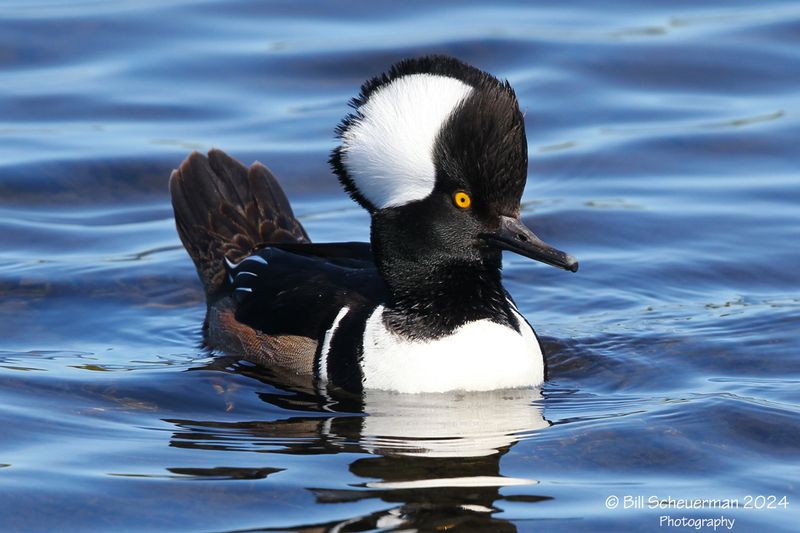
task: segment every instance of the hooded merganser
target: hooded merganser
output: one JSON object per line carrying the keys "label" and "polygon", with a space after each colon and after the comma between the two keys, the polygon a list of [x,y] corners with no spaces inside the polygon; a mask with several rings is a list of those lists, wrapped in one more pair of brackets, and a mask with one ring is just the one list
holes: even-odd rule
{"label": "hooded merganser", "polygon": [[278,366],[345,390],[379,389],[403,392],[440,392],[452,390],[486,390],[538,385],[544,381],[545,364],[537,336],[501,283],[501,250],[507,250],[574,272],[579,268],[576,259],[544,243],[520,221],[520,201],[526,180],[528,159],[524,120],[512,87],[488,74],[451,57],[433,56],[399,61],[384,74],[367,81],[337,131],[340,142],[329,162],[348,194],[371,214],[371,243],[311,243],[273,174],[258,162],[248,169],[219,150],[192,154],[171,174],[170,187],[178,232],[197,269],[206,291],[208,308],[203,330],[207,346],[267,366]]}

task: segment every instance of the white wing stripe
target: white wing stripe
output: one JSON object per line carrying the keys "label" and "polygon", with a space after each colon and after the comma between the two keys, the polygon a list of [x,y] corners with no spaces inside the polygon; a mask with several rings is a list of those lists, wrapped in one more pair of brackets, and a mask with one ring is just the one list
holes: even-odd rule
{"label": "white wing stripe", "polygon": [[256,255],[253,255],[248,257],[237,263],[232,262],[225,256],[224,260],[229,270],[234,270],[244,263],[248,261],[253,261],[267,265],[269,264],[267,260],[260,256]]}
{"label": "white wing stripe", "polygon": [[252,255],[254,256],[250,256],[243,260],[240,264],[250,261],[252,261],[264,264],[264,265],[268,265],[268,261],[262,257],[257,255]]}

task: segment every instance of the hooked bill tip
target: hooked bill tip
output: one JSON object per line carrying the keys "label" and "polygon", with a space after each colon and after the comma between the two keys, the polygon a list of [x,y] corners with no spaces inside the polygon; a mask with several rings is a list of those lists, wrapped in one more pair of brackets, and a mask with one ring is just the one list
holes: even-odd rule
{"label": "hooked bill tip", "polygon": [[574,258],[570,256],[569,258],[569,262],[566,269],[574,273],[578,271],[579,269],[579,262]]}

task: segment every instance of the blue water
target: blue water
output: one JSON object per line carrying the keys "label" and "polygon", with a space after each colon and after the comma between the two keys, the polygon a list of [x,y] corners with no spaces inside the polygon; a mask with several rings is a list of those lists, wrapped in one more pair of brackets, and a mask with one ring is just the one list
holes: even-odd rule
{"label": "blue water", "polygon": [[[661,524],[662,516],[735,519],[734,531],[793,531],[800,518],[800,154],[800,5],[796,1],[550,2],[339,2],[6,0],[0,4],[0,531],[446,530],[655,531],[692,529]],[[540,236],[581,259],[581,270],[573,275],[510,255],[505,258],[507,286],[546,344],[551,378],[540,391],[412,396],[370,393],[358,404],[328,403],[312,391],[289,387],[262,370],[200,349],[204,300],[196,274],[175,233],[166,184],[170,172],[191,149],[221,148],[247,163],[261,159],[279,176],[314,241],[368,239],[368,217],[340,191],[326,164],[335,127],[361,82],[402,57],[434,52],[451,54],[512,81],[526,113],[531,168],[522,215]],[[624,497],[739,499],[740,509],[625,508]],[[749,498],[761,495],[769,509],[745,508]],[[610,495],[621,498],[615,510],[605,506]]]}

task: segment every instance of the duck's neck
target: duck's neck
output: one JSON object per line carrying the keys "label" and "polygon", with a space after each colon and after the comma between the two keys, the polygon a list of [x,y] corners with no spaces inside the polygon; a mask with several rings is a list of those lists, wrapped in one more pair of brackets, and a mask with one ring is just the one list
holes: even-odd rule
{"label": "duck's neck", "polygon": [[449,335],[465,324],[479,320],[487,319],[519,330],[519,324],[510,307],[506,292],[501,283],[500,265],[466,262],[427,262],[423,256],[418,259],[396,259],[379,261],[379,268],[390,290],[391,298],[384,313],[385,323],[392,331],[407,338],[424,339],[434,339]]}

